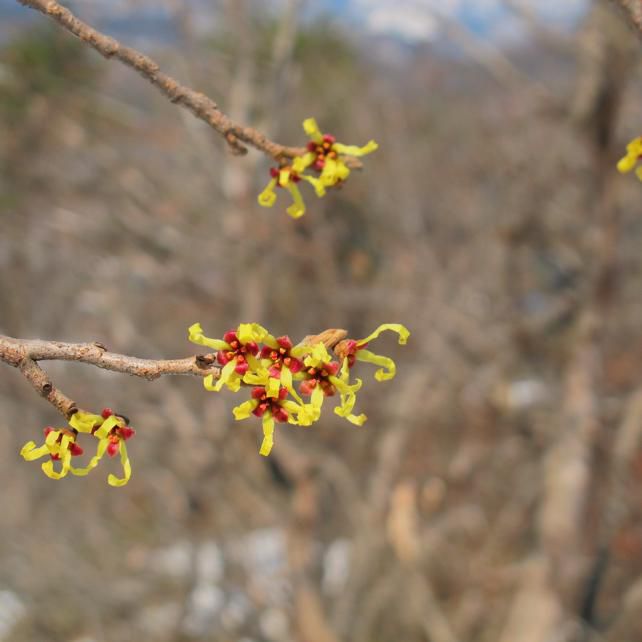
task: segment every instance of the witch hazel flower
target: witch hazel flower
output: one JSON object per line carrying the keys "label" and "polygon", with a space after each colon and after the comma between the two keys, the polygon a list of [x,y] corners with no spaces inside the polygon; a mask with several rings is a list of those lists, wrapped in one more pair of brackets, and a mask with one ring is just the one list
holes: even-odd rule
{"label": "witch hazel flower", "polygon": [[132,471],[127,449],[125,442],[132,438],[136,431],[129,424],[129,420],[125,417],[117,414],[109,408],[104,408],[100,416],[96,415],[85,416],[82,421],[85,425],[91,423],[90,433],[98,440],[97,452],[86,467],[71,470],[72,474],[79,476],[85,476],[98,465],[106,453],[110,458],[120,454],[121,466],[124,474],[120,478],[110,473],[108,477],[109,485],[117,487],[124,486],[130,480]]}
{"label": "witch hazel flower", "polygon": [[252,375],[257,376],[261,375],[262,367],[257,357],[259,350],[259,343],[268,335],[267,330],[258,324],[254,323],[241,323],[236,330],[231,330],[224,334],[223,339],[213,339],[205,337],[200,323],[194,323],[188,330],[188,337],[191,342],[217,350],[217,362],[223,367],[218,379],[215,384],[213,375],[209,375],[203,379],[204,386],[207,390],[220,391],[225,384],[233,392],[238,391],[242,382]]}
{"label": "witch hazel flower", "polygon": [[280,385],[290,390],[293,384],[293,376],[300,372],[304,366],[301,358],[306,354],[306,348],[302,346],[295,347],[289,336],[285,335],[276,338],[268,334],[264,339],[264,345],[261,351],[261,362],[268,372],[267,390],[270,397],[278,396]]}
{"label": "witch hazel flower", "polygon": [[[261,455],[266,456],[270,454],[274,444],[275,422],[282,423],[288,423],[296,425],[310,425],[312,422],[301,399],[291,390],[281,386],[276,396],[269,396],[266,387],[259,386],[252,388],[251,399],[244,402],[233,409],[233,413],[236,420],[246,419],[253,415],[262,419],[263,435],[263,440],[259,451]],[[290,393],[298,398],[298,402],[288,399]]]}
{"label": "witch hazel flower", "polygon": [[[129,426],[126,418],[115,414],[110,409],[106,409],[99,415],[78,411],[68,420],[69,428],[56,429],[52,427],[45,427],[45,443],[38,448],[32,440],[23,446],[21,454],[25,460],[32,461],[48,454],[51,460],[42,464],[42,471],[51,479],[60,479],[70,473],[77,476],[85,476],[96,467],[104,455],[114,456],[120,452],[123,477],[119,478],[112,474],[108,475],[108,483],[113,486],[124,486],[131,478],[131,466],[126,447],[124,442],[134,436],[135,430]],[[72,457],[83,455],[84,449],[77,444],[77,436],[82,433],[93,435],[98,441],[97,452],[85,468],[77,468],[71,465]],[[54,465],[59,460],[61,464],[60,470],[55,470]]]}
{"label": "witch hazel flower", "polygon": [[[642,137],[638,137],[629,142],[626,147],[626,152],[625,156],[621,158],[617,164],[617,168],[620,173],[627,173],[631,171],[642,158]],[[636,176],[642,181],[642,165],[636,169]]]}
{"label": "witch hazel flower", "polygon": [[303,123],[303,128],[309,139],[306,152],[302,155],[294,158],[291,163],[269,169],[271,179],[258,197],[258,203],[265,207],[272,207],[277,199],[276,188],[283,188],[290,192],[293,202],[285,211],[294,218],[300,218],[306,211],[305,204],[298,185],[302,180],[308,182],[314,189],[317,197],[323,197],[326,193],[326,188],[333,187],[346,180],[351,172],[346,162],[347,157],[360,157],[375,151],[379,147],[373,139],[364,146],[348,145],[337,142],[333,135],[321,132],[314,118],[308,118]]}
{"label": "witch hazel flower", "polygon": [[[333,397],[339,390],[341,401],[339,415],[348,418],[354,406],[356,392],[361,388],[362,382],[357,379],[355,384],[350,385],[345,377],[341,378],[337,376],[341,365],[331,357],[323,343],[317,343],[311,347],[310,352],[304,359],[304,368],[301,373],[304,378],[299,387],[301,394],[310,397],[309,411],[315,422],[320,417],[322,405],[326,397]],[[365,421],[366,417],[362,417],[361,424]]]}
{"label": "witch hazel flower", "polygon": [[[42,471],[51,479],[60,479],[66,476],[71,468],[71,458],[82,455],[84,451],[76,442],[78,433],[75,429],[61,428],[57,429],[47,425],[44,429],[44,445],[38,446],[32,440],[25,444],[19,454],[27,461],[33,461],[49,454],[50,459],[42,464]],[[60,462],[60,469],[55,471],[54,462]]]}
{"label": "witch hazel flower", "polygon": [[303,122],[303,127],[310,140],[307,146],[307,153],[302,156],[295,158],[292,165],[295,172],[301,173],[308,168],[316,172],[323,187],[332,187],[348,178],[350,170],[345,161],[347,156],[360,157],[373,152],[378,149],[378,145],[374,140],[370,140],[365,146],[347,145],[337,142],[334,135],[321,132],[315,119],[310,117]]}

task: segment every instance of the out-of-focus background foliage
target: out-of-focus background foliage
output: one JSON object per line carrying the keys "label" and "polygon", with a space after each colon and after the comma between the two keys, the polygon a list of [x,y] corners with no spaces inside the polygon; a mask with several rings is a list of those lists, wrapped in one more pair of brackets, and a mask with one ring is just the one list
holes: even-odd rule
{"label": "out-of-focus background foliage", "polygon": [[22,444],[61,419],[9,367],[0,376],[0,641],[112,642],[145,641],[465,642],[638,641],[642,639],[642,184],[614,171],[626,141],[642,132],[639,41],[608,2],[491,2],[265,2],[246,0],[75,2],[78,16],[156,57],[170,74],[213,97],[229,114],[287,144],[302,144],[301,120],[311,115],[344,142],[362,144],[374,136],[381,148],[343,188],[320,201],[307,192],[308,214],[297,222],[286,217],[284,194],[272,211],[256,205],[270,167],[260,154],[231,158],[220,138],[118,63],[105,61],[42,17],[6,0],[0,7],[0,332],[18,337],[102,342],[114,351],[154,358],[195,354],[185,329],[198,320],[212,337],[250,319],[296,339],[330,327],[343,327],[358,339],[384,321],[404,322],[413,333],[406,349],[384,336],[375,347],[398,361],[397,379],[380,385],[365,366],[358,406],[370,419],[359,429],[328,413],[312,430],[280,425],[272,458],[259,458],[260,422],[233,422],[235,395],[206,393],[196,378],[138,381],[78,364],[44,364],[60,387],[86,409],[110,406],[130,416],[138,432],[130,447],[135,475],[123,490],[107,486],[108,461],[88,477],[53,482],[17,455]]}

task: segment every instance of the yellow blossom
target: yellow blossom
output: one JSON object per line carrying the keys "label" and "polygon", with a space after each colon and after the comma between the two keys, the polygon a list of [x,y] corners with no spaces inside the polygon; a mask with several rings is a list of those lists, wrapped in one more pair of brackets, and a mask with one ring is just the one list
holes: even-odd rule
{"label": "yellow blossom", "polygon": [[294,171],[300,174],[305,170],[310,168],[319,173],[319,180],[324,187],[331,187],[348,178],[350,170],[345,161],[346,156],[358,157],[374,152],[379,146],[374,140],[370,140],[365,146],[347,145],[337,142],[335,137],[329,134],[322,134],[314,118],[308,118],[302,123],[305,132],[311,140],[308,145],[308,151],[302,156],[295,158],[292,165]]}
{"label": "yellow blossom", "polygon": [[205,337],[200,323],[194,323],[188,330],[188,337],[191,342],[211,348],[217,351],[217,361],[222,367],[218,380],[214,384],[214,377],[209,375],[203,379],[204,386],[207,390],[218,391],[225,385],[233,392],[237,392],[240,388],[241,382],[251,383],[251,375],[261,375],[263,369],[257,357],[259,350],[258,343],[262,341],[268,333],[263,327],[255,323],[241,323],[236,330],[231,330],[224,334],[223,339],[213,339]]}
{"label": "yellow blossom", "polygon": [[[25,460],[30,461],[49,455],[51,459],[42,464],[42,471],[51,479],[60,479],[70,473],[77,476],[85,476],[95,467],[106,452],[113,457],[119,450],[124,474],[122,479],[110,474],[107,482],[113,486],[121,486],[127,483],[131,476],[131,466],[124,441],[132,437],[136,432],[127,425],[123,418],[112,413],[109,409],[105,409],[102,415],[96,415],[79,411],[69,419],[69,428],[55,429],[51,427],[45,428],[45,443],[38,448],[32,440],[21,448],[21,454]],[[82,455],[84,450],[77,444],[76,438],[81,433],[90,433],[99,440],[96,454],[85,468],[76,468],[71,465],[71,458]],[[59,460],[61,464],[60,470],[55,470],[54,465]]]}
{"label": "yellow blossom", "polygon": [[[281,387],[276,397],[269,396],[265,387],[259,386],[253,388],[250,399],[235,407],[233,413],[236,420],[246,419],[253,415],[262,419],[263,433],[263,440],[259,451],[261,455],[266,456],[271,452],[274,442],[275,421],[281,423],[288,423],[296,425],[310,425],[311,421],[302,401],[294,391]],[[287,399],[288,394],[292,394],[299,402]]]}

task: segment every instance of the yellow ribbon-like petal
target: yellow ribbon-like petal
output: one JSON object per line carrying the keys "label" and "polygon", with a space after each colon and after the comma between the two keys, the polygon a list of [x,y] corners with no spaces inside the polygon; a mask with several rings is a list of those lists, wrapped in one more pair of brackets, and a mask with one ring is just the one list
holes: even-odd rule
{"label": "yellow ribbon-like petal", "polygon": [[272,178],[262,192],[258,196],[258,202],[261,206],[266,207],[272,207],[277,199],[277,196],[275,192],[275,188],[277,183],[277,178]]}
{"label": "yellow ribbon-like petal", "polygon": [[120,446],[120,457],[124,475],[122,478],[118,478],[114,475],[110,473],[108,477],[108,484],[115,487],[121,487],[127,484],[131,476],[131,466],[126,446],[125,441],[121,439]]}
{"label": "yellow ribbon-like petal", "polygon": [[270,412],[266,412],[263,416],[262,420],[262,424],[264,437],[259,451],[262,456],[268,456],[272,449],[274,442],[274,420]]}
{"label": "yellow ribbon-like petal", "polygon": [[295,173],[300,174],[306,169],[314,162],[316,158],[316,154],[312,152],[307,152],[302,156],[298,156],[293,159],[292,164],[292,168]]}
{"label": "yellow ribbon-like petal", "polygon": [[334,143],[332,147],[333,150],[340,154],[358,157],[369,154],[378,149],[378,145],[374,140],[370,140],[367,144],[363,146],[347,145],[339,143]]}
{"label": "yellow ribbon-like petal", "polygon": [[241,377],[235,372],[236,362],[235,360],[230,360],[221,370],[219,379],[214,384],[214,379],[213,375],[208,375],[203,379],[203,383],[206,390],[219,392],[225,384],[231,391],[236,392],[240,389]]}
{"label": "yellow ribbon-like petal", "polygon": [[20,455],[27,461],[32,461],[37,459],[50,453],[49,448],[46,443],[39,447],[36,446],[35,442],[29,441],[22,447],[20,451]]}
{"label": "yellow ribbon-like petal", "polygon": [[103,439],[107,437],[113,428],[117,426],[124,425],[123,420],[119,419],[114,414],[105,419],[99,428],[94,432],[94,436],[99,439]]}
{"label": "yellow ribbon-like petal", "polygon": [[278,398],[281,385],[281,381],[278,379],[273,377],[269,377],[266,387],[266,395],[271,398]]}
{"label": "yellow ribbon-like petal", "polygon": [[324,166],[319,179],[324,186],[328,187],[332,187],[337,183],[339,179],[339,175],[338,162],[334,159],[326,158]]}
{"label": "yellow ribbon-like petal", "polygon": [[395,323],[386,323],[378,326],[373,333],[372,333],[365,338],[358,341],[356,345],[362,345],[368,343],[379,336],[383,332],[387,330],[395,332],[399,335],[398,343],[401,345],[405,345],[410,335],[410,333],[404,325]]}
{"label": "yellow ribbon-like petal", "polygon": [[241,323],[237,330],[238,337],[241,343],[245,344],[251,341],[258,342],[262,342],[264,338],[268,335],[268,331],[263,327],[257,323]]}
{"label": "yellow ribbon-like petal", "polygon": [[291,370],[287,366],[283,365],[281,371],[280,384],[287,389],[291,391],[293,384],[293,379]]}
{"label": "yellow ribbon-like petal", "polygon": [[241,420],[249,418],[254,410],[257,406],[259,402],[257,399],[250,399],[233,408],[233,415],[236,420]]}
{"label": "yellow ribbon-like petal", "polygon": [[286,187],[290,184],[290,180],[292,172],[292,168],[289,167],[285,167],[279,170],[278,183],[281,187]]}
{"label": "yellow ribbon-like petal", "polygon": [[58,480],[66,476],[69,472],[71,459],[71,453],[69,450],[69,445],[72,441],[72,438],[68,435],[64,435],[60,444],[58,454],[60,455],[61,467],[60,471],[58,472],[54,470],[54,461],[50,460],[42,464],[41,467],[44,473],[51,479]]}
{"label": "yellow ribbon-like petal", "polygon": [[304,359],[304,364],[308,367],[318,368],[330,362],[332,358],[328,352],[326,346],[320,342],[308,347],[308,353]]}
{"label": "yellow ribbon-like petal", "polygon": [[356,401],[356,393],[361,387],[362,381],[357,379],[355,384],[351,386],[349,383],[349,376],[350,370],[347,358],[345,358],[342,365],[341,374],[339,379],[339,383],[333,381],[340,393],[340,397],[341,401],[340,406],[334,408],[335,414],[345,418],[352,423],[359,426],[363,425],[367,419],[366,414],[355,415],[351,413],[353,409]]}
{"label": "yellow ribbon-like petal", "polygon": [[286,209],[287,213],[293,218],[297,219],[305,214],[305,205],[302,196],[298,187],[293,181],[286,186],[291,195],[294,203]]}
{"label": "yellow ribbon-like petal", "polygon": [[299,177],[309,183],[314,187],[316,195],[320,198],[324,196],[326,193],[325,187],[321,179],[312,177],[306,175],[302,175]]}
{"label": "yellow ribbon-like petal", "polygon": [[375,354],[366,349],[359,349],[355,354],[355,358],[360,361],[382,366],[383,367],[375,372],[374,377],[377,381],[383,381],[393,379],[396,373],[396,365],[393,360],[387,357]]}
{"label": "yellow ribbon-like petal", "polygon": [[313,117],[309,117],[303,121],[303,128],[307,136],[316,143],[323,143],[323,136],[320,130],[316,121]]}
{"label": "yellow ribbon-like petal", "polygon": [[91,433],[94,427],[102,424],[104,420],[102,416],[94,414],[79,411],[72,415],[68,422],[71,427],[82,433]]}
{"label": "yellow ribbon-like petal", "polygon": [[212,339],[204,336],[202,328],[200,323],[196,323],[188,328],[188,337],[189,341],[199,345],[209,347],[215,350],[229,350],[230,348],[228,343],[219,339]]}
{"label": "yellow ribbon-like petal", "polygon": [[96,453],[87,466],[83,468],[75,468],[70,466],[70,472],[76,476],[85,476],[98,465],[105,453],[110,440],[104,437],[103,439],[99,439]]}

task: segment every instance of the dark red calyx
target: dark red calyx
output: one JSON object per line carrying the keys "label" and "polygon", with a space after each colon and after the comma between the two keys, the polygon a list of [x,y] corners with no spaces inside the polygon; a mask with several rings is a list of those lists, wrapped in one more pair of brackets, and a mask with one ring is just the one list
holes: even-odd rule
{"label": "dark red calyx", "polygon": [[69,448],[72,457],[81,456],[84,452],[83,448],[81,446],[74,442],[70,443]]}
{"label": "dark red calyx", "polygon": [[293,344],[291,340],[288,335],[284,335],[282,336],[277,338],[276,341],[278,343],[279,347],[284,349],[286,350],[290,350],[293,346]]}
{"label": "dark red calyx", "polygon": [[336,137],[330,134],[327,134],[323,135],[323,141],[324,143],[328,143],[331,145],[335,143],[336,141]]}
{"label": "dark red calyx", "polygon": [[52,432],[56,429],[52,428],[54,427],[48,426],[44,428],[43,431],[45,438]]}
{"label": "dark red calyx", "polygon": [[104,408],[101,413],[101,416],[104,418],[102,419],[106,419],[114,414],[113,410],[110,408]]}
{"label": "dark red calyx", "polygon": [[279,169],[277,168],[272,167],[269,171],[272,178],[278,178],[279,176]]}
{"label": "dark red calyx", "polygon": [[234,330],[230,330],[224,334],[223,339],[225,342],[231,345],[233,341],[238,341],[238,337],[236,331]]}
{"label": "dark red calyx", "polygon": [[317,148],[317,143],[313,141],[309,141],[306,146],[308,151],[315,152]]}
{"label": "dark red calyx", "polygon": [[134,436],[136,433],[135,429],[129,426],[123,426],[118,428],[118,433],[122,439],[127,440]]}
{"label": "dark red calyx", "polygon": [[113,457],[119,452],[120,448],[120,439],[117,437],[112,437],[107,447],[106,451],[109,457]]}

